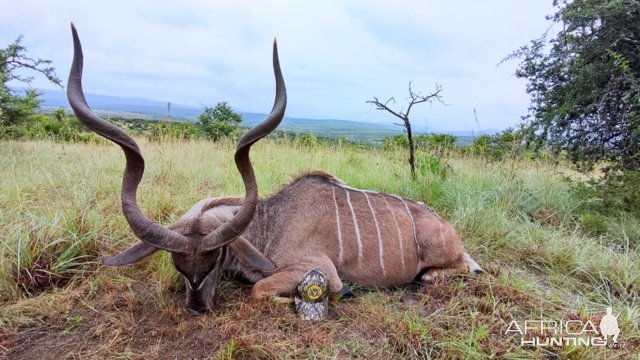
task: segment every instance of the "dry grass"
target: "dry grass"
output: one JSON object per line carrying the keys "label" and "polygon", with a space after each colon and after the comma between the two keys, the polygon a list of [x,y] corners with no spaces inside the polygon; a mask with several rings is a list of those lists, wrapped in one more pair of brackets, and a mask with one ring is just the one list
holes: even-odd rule
{"label": "dry grass", "polygon": [[[414,285],[392,290],[367,291],[356,289],[357,298],[332,304],[328,320],[316,324],[299,320],[289,306],[248,300],[249,289],[231,281],[223,282],[218,292],[216,312],[196,319],[182,312],[183,291],[167,254],[158,254],[140,264],[120,269],[98,267],[98,259],[135,242],[120,211],[118,190],[124,161],[118,148],[109,144],[58,144],[51,142],[3,142],[0,151],[0,356],[13,359],[108,358],[455,358],[633,358],[640,347],[640,315],[639,222],[633,218],[606,219],[612,223],[596,235],[582,230],[577,209],[586,201],[573,194],[561,174],[567,171],[560,165],[514,160],[489,164],[477,158],[457,157],[445,159],[451,170],[445,178],[424,175],[416,182],[409,180],[403,153],[345,147],[301,146],[270,140],[258,144],[252,154],[262,195],[271,193],[303,170],[319,169],[332,173],[352,186],[394,193],[429,203],[455,224],[471,253],[489,272],[483,277],[453,277],[421,289]],[[142,142],[148,168],[140,190],[140,204],[149,217],[168,225],[201,197],[242,194],[242,183],[232,164],[232,143],[170,142],[162,144]],[[598,349],[579,347],[525,348],[503,333],[511,319],[597,319],[608,305],[619,315],[623,349]]]}

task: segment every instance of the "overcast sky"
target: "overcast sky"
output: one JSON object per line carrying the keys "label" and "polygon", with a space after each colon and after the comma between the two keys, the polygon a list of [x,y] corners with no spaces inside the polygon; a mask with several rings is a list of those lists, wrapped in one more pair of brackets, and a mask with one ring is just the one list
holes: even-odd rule
{"label": "overcast sky", "polygon": [[[362,0],[288,1],[187,0],[179,1],[58,1],[30,0],[5,3],[0,14],[0,47],[5,47],[22,33],[29,56],[51,59],[59,77],[65,82],[73,55],[69,22],[74,21],[81,38],[85,55],[84,89],[87,93],[143,98],[193,106],[210,105],[226,100],[236,111],[266,113],[272,108],[274,92],[271,53],[272,39],[277,37],[282,68],[288,91],[287,117],[342,119],[390,123],[396,121],[390,114],[377,111],[364,102],[375,96],[381,99],[395,97],[398,111],[405,103],[408,82],[413,81],[414,90],[426,93],[434,90],[436,82],[443,87],[443,98],[448,105],[422,105],[411,110],[414,128],[456,130],[501,129],[516,125],[526,112],[529,100],[525,90],[525,81],[515,78],[516,60],[497,66],[501,59],[543,33],[551,25],[544,17],[553,11],[551,0],[471,0],[449,1],[415,0]],[[35,77],[33,87],[56,89],[40,77]],[[477,109],[478,125],[474,119],[473,108]]]}

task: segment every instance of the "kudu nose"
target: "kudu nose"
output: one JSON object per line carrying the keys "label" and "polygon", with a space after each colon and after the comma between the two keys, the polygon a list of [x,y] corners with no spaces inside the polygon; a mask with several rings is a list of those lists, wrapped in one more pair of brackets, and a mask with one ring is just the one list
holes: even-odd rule
{"label": "kudu nose", "polygon": [[186,308],[188,314],[194,316],[199,316],[203,315],[206,311],[206,307],[201,307],[203,308]]}

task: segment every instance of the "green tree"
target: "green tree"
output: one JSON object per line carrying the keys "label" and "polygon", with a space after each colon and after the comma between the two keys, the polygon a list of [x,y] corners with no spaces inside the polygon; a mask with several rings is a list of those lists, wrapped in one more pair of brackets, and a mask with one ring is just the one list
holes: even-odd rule
{"label": "green tree", "polygon": [[28,89],[22,96],[20,93],[9,88],[8,83],[11,81],[28,84],[32,81],[33,77],[21,75],[24,70],[39,73],[55,84],[61,86],[61,81],[57,78],[54,68],[50,66],[51,61],[38,58],[31,58],[26,55],[27,50],[22,44],[22,35],[5,48],[0,50],[0,129],[5,130],[9,127],[14,127],[24,122],[32,115],[39,106],[38,93],[32,89]]}
{"label": "green tree", "polygon": [[205,106],[202,114],[198,118],[198,125],[202,130],[206,137],[210,138],[216,141],[223,137],[231,137],[236,135],[239,130],[239,125],[242,120],[242,116],[234,111],[226,102],[220,102],[214,107]]}
{"label": "green tree", "polygon": [[555,26],[550,29],[561,29],[552,37],[549,32],[516,51],[504,60],[519,58],[521,62],[515,75],[529,81],[527,91],[532,98],[528,116],[524,117],[529,141],[533,141],[537,146],[547,146],[556,151],[566,151],[570,159],[582,170],[590,170],[594,164],[603,161],[608,165],[609,180],[623,172],[640,170],[640,0],[555,0],[556,13],[547,17]]}

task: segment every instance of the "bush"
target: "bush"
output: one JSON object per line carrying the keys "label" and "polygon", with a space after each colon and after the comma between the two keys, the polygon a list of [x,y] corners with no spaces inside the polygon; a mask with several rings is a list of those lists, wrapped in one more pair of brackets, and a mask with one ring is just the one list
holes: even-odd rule
{"label": "bush", "polygon": [[206,136],[200,127],[193,123],[187,122],[177,122],[161,121],[150,125],[148,133],[150,140],[154,141],[179,140],[185,140],[203,138]]}
{"label": "bush", "polygon": [[456,136],[448,134],[428,134],[424,135],[419,135],[414,137],[414,141],[417,149],[428,149],[440,151],[447,151],[455,148],[456,144]]}
{"label": "bush", "polygon": [[600,183],[596,184],[596,188],[603,200],[603,207],[608,208],[632,212],[640,216],[640,171],[634,171],[630,170],[622,171],[617,171],[609,170],[605,175],[605,179]]}
{"label": "bush", "polygon": [[20,124],[0,127],[0,138],[7,139],[31,139],[35,140],[46,139],[57,141],[88,142],[100,141],[98,136],[85,130],[76,117],[68,117],[63,109],[58,109],[52,114],[47,114],[37,113],[28,115]]}
{"label": "bush", "polygon": [[417,159],[418,169],[421,175],[424,176],[428,173],[441,177],[444,177],[446,174],[446,164],[444,164],[436,157],[430,156],[425,153],[421,153],[417,155]]}
{"label": "bush", "polygon": [[578,219],[582,229],[588,234],[593,235],[601,235],[606,233],[608,229],[607,220],[605,217],[599,214],[595,213],[588,212],[580,215]]}
{"label": "bush", "polygon": [[[416,150],[422,149],[423,150],[429,150],[441,152],[451,150],[455,148],[457,139],[454,135],[444,134],[425,134],[413,136],[413,139]],[[406,135],[396,135],[394,136],[388,136],[383,139],[383,148],[388,150],[398,148],[408,148],[408,141]]]}
{"label": "bush", "polygon": [[234,111],[226,102],[220,102],[214,107],[205,106],[202,114],[198,118],[198,124],[205,137],[216,141],[223,137],[235,137],[239,131],[239,125],[242,120],[242,116]]}
{"label": "bush", "polygon": [[470,153],[470,154],[482,156],[490,160],[497,161],[509,157],[515,157],[521,155],[525,147],[523,140],[524,138],[522,132],[510,128],[497,134],[491,135],[484,134],[479,136],[466,148],[466,152]]}
{"label": "bush", "polygon": [[303,133],[301,134],[296,134],[294,141],[298,144],[307,147],[313,147],[318,145],[319,141],[317,137],[313,134],[309,133]]}

